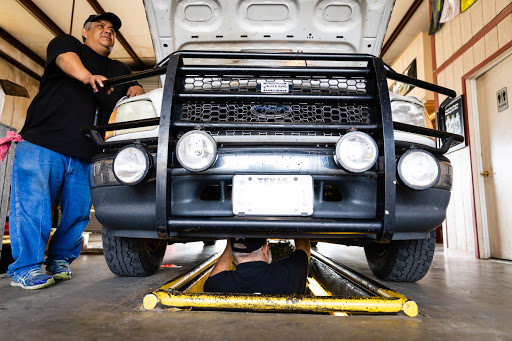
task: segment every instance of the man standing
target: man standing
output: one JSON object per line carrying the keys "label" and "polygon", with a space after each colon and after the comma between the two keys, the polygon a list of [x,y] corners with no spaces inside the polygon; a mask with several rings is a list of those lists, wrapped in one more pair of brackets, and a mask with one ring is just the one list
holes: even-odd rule
{"label": "man standing", "polygon": [[[205,283],[204,292],[240,293],[302,295],[305,291],[310,251],[310,244],[309,239],[295,239],[295,250],[287,257],[273,264],[271,253],[265,238],[229,238],[226,247]],[[236,271],[230,271],[232,259],[236,265]]]}
{"label": "man standing", "polygon": [[[56,36],[48,45],[46,64],[39,91],[28,109],[25,124],[20,133],[25,140],[17,144],[12,176],[10,215],[10,233],[14,262],[9,266],[8,275],[14,277],[11,285],[31,289],[47,287],[55,283],[55,279],[72,279],[69,264],[80,255],[82,233],[89,220],[91,204],[88,177],[89,161],[96,152],[96,146],[79,133],[81,129],[93,125],[95,106],[99,105],[99,124],[105,124],[115,104],[123,95],[131,97],[144,93],[142,87],[134,83],[100,91],[105,79],[131,73],[130,69],[120,62],[108,58],[114,45],[116,33],[122,25],[120,20],[113,12],[99,15],[91,15],[85,22],[82,31],[83,44],[71,35]],[[46,262],[44,256],[52,225],[51,207],[59,195],[62,218],[50,242]],[[44,274],[41,267],[44,261],[48,275]]]}

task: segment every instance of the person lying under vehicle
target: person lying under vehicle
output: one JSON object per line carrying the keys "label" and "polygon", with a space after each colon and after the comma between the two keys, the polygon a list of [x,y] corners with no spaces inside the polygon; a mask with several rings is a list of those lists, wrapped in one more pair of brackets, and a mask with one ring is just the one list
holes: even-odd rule
{"label": "person lying under vehicle", "polygon": [[[204,292],[233,293],[272,294],[295,295],[304,295],[308,271],[310,252],[310,244],[309,239],[295,239],[295,250],[288,256],[272,264],[272,256],[266,238],[229,238],[225,249],[210,274],[204,285]],[[232,261],[236,266],[236,271],[231,271]]]}

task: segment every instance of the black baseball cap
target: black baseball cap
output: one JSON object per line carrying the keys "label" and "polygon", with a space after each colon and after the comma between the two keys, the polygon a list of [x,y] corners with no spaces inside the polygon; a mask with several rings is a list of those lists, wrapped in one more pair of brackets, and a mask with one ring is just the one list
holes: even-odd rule
{"label": "black baseball cap", "polygon": [[122,24],[121,21],[118,16],[113,13],[109,12],[106,12],[102,14],[96,14],[90,15],[84,23],[84,28],[87,23],[91,22],[95,22],[104,19],[104,20],[108,20],[113,26],[115,31],[118,31]]}
{"label": "black baseball cap", "polygon": [[[250,253],[260,248],[264,245],[266,244],[267,240],[266,238],[252,238],[236,237],[232,237],[234,238],[230,238],[230,242],[232,250],[236,252],[245,253]],[[244,248],[239,248],[234,246],[235,243],[244,245],[246,247]]]}

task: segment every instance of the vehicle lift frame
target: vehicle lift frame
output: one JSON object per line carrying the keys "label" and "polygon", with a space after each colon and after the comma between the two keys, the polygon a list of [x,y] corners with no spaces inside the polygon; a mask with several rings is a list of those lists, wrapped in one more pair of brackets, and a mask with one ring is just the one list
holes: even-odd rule
{"label": "vehicle lift frame", "polygon": [[[374,314],[385,313],[398,313],[402,310],[408,317],[414,317],[418,315],[418,307],[416,303],[406,297],[355,271],[312,250],[310,262],[310,274],[308,278],[308,285],[311,291],[322,296],[233,294],[207,293],[202,292],[203,285],[220,254],[216,254],[188,272],[172,280],[144,297],[142,307],[146,310],[153,310],[157,308],[176,309],[221,310],[251,312],[290,312],[329,313],[335,315],[342,315],[368,313]],[[350,296],[342,296],[333,294],[340,288],[329,285],[329,282],[344,285],[343,291],[350,292]]]}

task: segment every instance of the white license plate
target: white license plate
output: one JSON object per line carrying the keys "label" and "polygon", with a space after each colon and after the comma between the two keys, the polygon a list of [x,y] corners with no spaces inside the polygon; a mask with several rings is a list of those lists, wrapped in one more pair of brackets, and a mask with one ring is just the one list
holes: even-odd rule
{"label": "white license plate", "polygon": [[235,175],[233,179],[232,193],[233,209],[233,213],[240,216],[249,215],[288,216],[310,216],[313,212],[313,178],[309,175]]}

